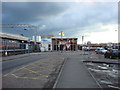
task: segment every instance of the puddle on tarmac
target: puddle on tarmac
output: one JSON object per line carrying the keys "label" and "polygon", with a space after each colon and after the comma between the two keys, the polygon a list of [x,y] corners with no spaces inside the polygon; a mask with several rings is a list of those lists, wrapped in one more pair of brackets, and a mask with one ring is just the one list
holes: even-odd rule
{"label": "puddle on tarmac", "polygon": [[[117,64],[110,64],[100,63],[102,64],[98,63],[100,64],[96,63],[87,62],[86,65],[91,72],[92,70],[93,75],[96,76],[99,83],[102,83],[104,85],[105,84],[108,86],[106,87],[115,88],[119,88],[118,85],[118,79],[119,75],[118,74],[118,70],[120,70]],[[98,75],[100,77],[97,77]]]}

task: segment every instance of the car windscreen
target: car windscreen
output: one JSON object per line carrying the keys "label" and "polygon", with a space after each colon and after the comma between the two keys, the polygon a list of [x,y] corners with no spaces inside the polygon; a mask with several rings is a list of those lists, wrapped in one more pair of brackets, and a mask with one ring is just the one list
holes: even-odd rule
{"label": "car windscreen", "polygon": [[120,53],[120,50],[113,50],[113,52],[118,53],[116,52]]}

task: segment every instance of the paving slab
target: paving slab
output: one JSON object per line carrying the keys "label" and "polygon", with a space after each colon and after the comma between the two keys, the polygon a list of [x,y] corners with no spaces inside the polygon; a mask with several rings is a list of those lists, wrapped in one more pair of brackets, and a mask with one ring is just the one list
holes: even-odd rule
{"label": "paving slab", "polygon": [[75,56],[71,56],[66,62],[64,66],[60,76],[55,88],[100,88],[99,86],[88,71],[86,67],[84,65],[82,61],[82,58]]}

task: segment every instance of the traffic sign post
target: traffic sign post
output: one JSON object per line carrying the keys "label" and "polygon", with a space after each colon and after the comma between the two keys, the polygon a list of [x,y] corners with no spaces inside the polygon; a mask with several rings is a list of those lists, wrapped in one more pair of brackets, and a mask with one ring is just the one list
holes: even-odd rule
{"label": "traffic sign post", "polygon": [[30,39],[28,39],[28,54],[30,54],[30,46],[29,48],[30,44]]}

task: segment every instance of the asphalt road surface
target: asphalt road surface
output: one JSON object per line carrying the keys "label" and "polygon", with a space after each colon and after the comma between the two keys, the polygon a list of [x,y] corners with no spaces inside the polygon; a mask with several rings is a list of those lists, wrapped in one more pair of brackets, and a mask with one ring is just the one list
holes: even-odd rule
{"label": "asphalt road surface", "polygon": [[45,57],[44,55],[36,54],[35,55],[31,54],[28,56],[26,56],[17,58],[17,55],[15,59],[9,60],[3,60],[2,63],[2,73],[5,74],[10,72],[11,70],[16,69],[22,66],[36,61],[41,59]]}
{"label": "asphalt road surface", "polygon": [[4,72],[2,79],[3,80],[2,85],[3,88],[41,88],[52,87],[52,86],[54,83],[55,79],[57,76],[59,72],[59,70],[61,66],[64,61],[64,59],[60,53],[61,52],[55,53],[57,52],[39,52],[41,53],[32,54],[32,53],[29,55],[16,55],[16,57],[12,56],[8,57],[4,57],[3,64],[3,74]]}

